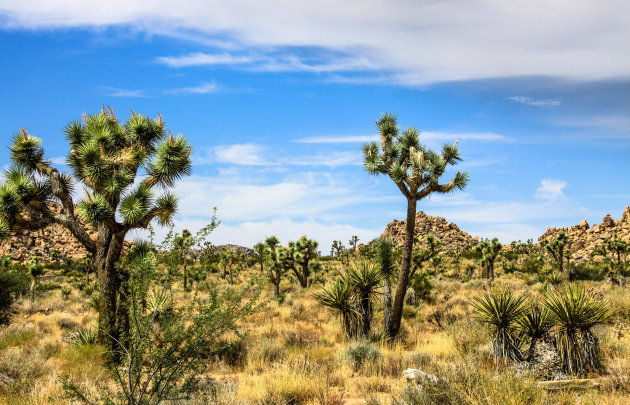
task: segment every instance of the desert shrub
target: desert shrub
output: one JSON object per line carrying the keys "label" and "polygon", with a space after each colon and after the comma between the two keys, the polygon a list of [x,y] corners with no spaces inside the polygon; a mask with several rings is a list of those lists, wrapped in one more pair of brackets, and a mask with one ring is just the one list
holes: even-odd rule
{"label": "desert shrub", "polygon": [[487,330],[476,323],[468,321],[469,322],[460,322],[449,326],[446,330],[447,335],[449,336],[454,347],[460,355],[464,356],[476,353],[482,345],[486,343],[487,339]]}
{"label": "desert shrub", "polygon": [[7,271],[4,270],[0,271],[0,325],[7,324],[10,322],[10,309],[13,303],[15,295],[24,294],[28,291],[29,279],[28,275],[26,274],[12,269]]}
{"label": "desert shrub", "polygon": [[15,346],[20,346],[26,343],[27,341],[32,340],[36,337],[36,333],[35,329],[31,326],[17,325],[11,325],[0,332],[0,350]]}
{"label": "desert shrub", "polygon": [[[11,395],[22,395],[28,392],[36,384],[38,379],[49,372],[49,368],[46,363],[45,359],[38,350],[31,348],[26,348],[19,346],[13,346],[3,350],[0,356],[0,375],[5,380],[5,384],[0,384],[0,393]],[[25,401],[17,401],[14,403],[28,403]]]}
{"label": "desert shrub", "polygon": [[374,363],[382,359],[382,355],[378,347],[366,341],[361,341],[348,345],[344,354],[346,358],[353,366],[356,371],[363,366],[370,363]]}
{"label": "desert shrub", "polygon": [[278,362],[287,357],[287,349],[280,343],[274,339],[268,338],[263,338],[255,345],[251,349],[248,354],[249,361],[260,364],[269,364]]}
{"label": "desert shrub", "polygon": [[525,257],[525,258],[521,264],[521,272],[529,274],[536,274],[540,273],[544,266],[544,257],[539,254],[533,254]]}
{"label": "desert shrub", "polygon": [[606,268],[601,262],[591,262],[587,263],[581,263],[574,266],[575,280],[582,280],[603,281],[605,278],[608,270]]}
{"label": "desert shrub", "polygon": [[217,343],[217,347],[212,351],[212,355],[224,363],[230,366],[239,366],[245,363],[248,352],[248,346],[245,338],[238,338],[240,339],[225,341],[221,340]]}
{"label": "desert shrub", "polygon": [[446,304],[444,305],[438,306],[429,313],[426,318],[426,321],[435,325],[441,329],[446,327],[454,323],[457,319],[456,315],[451,312],[452,305]]}
{"label": "desert shrub", "polygon": [[68,287],[63,287],[60,292],[63,299],[66,300],[68,299],[72,291],[72,289]]}
{"label": "desert shrub", "polygon": [[57,320],[57,324],[61,329],[70,330],[76,329],[79,325],[76,321],[69,317],[62,317],[64,318],[60,318]]}
{"label": "desert shrub", "polygon": [[44,292],[51,291],[59,289],[63,289],[60,283],[50,281],[52,282],[42,283],[41,283],[37,285],[36,290],[39,292]]}
{"label": "desert shrub", "polygon": [[433,287],[430,281],[430,278],[428,274],[423,272],[417,272],[410,281],[410,286],[414,291],[416,295],[416,300],[427,300],[431,293]]}

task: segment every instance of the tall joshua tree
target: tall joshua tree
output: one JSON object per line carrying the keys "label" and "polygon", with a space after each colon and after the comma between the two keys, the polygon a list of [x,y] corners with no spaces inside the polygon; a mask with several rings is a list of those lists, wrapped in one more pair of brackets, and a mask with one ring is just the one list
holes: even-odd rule
{"label": "tall joshua tree", "polygon": [[461,159],[457,145],[444,144],[441,153],[434,152],[421,145],[419,141],[419,131],[411,127],[401,132],[398,126],[396,117],[389,113],[384,113],[376,123],[380,133],[380,145],[376,142],[364,144],[362,149],[364,156],[364,165],[368,173],[375,175],[382,174],[388,175],[407,199],[407,212],[402,261],[393,306],[391,327],[388,333],[392,337],[398,333],[401,321],[405,295],[408,286],[413,248],[417,202],[433,193],[448,193],[457,189],[464,189],[468,181],[469,175],[465,172],[457,172],[449,182],[443,184],[439,183],[440,177],[445,173],[447,166],[457,164]]}
{"label": "tall joshua tree", "polygon": [[[67,162],[72,171],[72,175],[58,171],[45,156],[41,140],[29,134],[23,128],[13,138],[10,148],[13,167],[7,173],[6,182],[0,186],[0,237],[7,238],[13,230],[25,229],[32,230],[40,229],[49,224],[56,223],[66,227],[94,258],[94,263],[106,299],[101,314],[102,327],[101,340],[107,336],[112,346],[119,335],[116,330],[117,294],[121,281],[115,265],[121,254],[125,236],[130,230],[147,227],[154,218],[161,224],[169,222],[177,207],[177,199],[169,190],[180,177],[190,174],[191,166],[190,157],[191,147],[182,135],[167,135],[161,115],[154,119],[131,112],[131,118],[124,123],[119,121],[112,110],[103,108],[101,112],[69,123],[64,130],[70,146]],[[76,185],[85,189],[85,196],[75,204],[73,190]],[[46,203],[54,200],[61,202],[61,213],[54,212]],[[90,237],[88,226],[97,231],[95,240]],[[156,198],[156,190],[163,190],[163,194]]]}
{"label": "tall joshua tree", "polygon": [[[568,265],[569,259],[570,247],[571,243],[570,239],[565,232],[560,232],[554,240],[550,242],[546,240],[543,241],[542,245],[549,253],[558,266],[560,273],[564,273],[565,260]],[[568,281],[574,281],[575,273],[573,268],[568,267],[567,276]]]}

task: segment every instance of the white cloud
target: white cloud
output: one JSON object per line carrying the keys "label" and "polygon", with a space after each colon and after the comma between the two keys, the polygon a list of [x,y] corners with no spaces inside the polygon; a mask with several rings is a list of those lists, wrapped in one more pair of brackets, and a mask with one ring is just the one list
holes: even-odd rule
{"label": "white cloud", "polygon": [[219,146],[212,149],[214,161],[221,163],[249,166],[255,166],[268,165],[272,164],[263,157],[264,149],[261,145],[247,143],[249,144],[239,144]]}
{"label": "white cloud", "polygon": [[176,68],[193,66],[216,65],[234,65],[250,63],[256,60],[255,57],[243,55],[234,55],[229,53],[215,54],[211,54],[199,52],[195,52],[181,56],[173,57],[158,57],[156,61],[165,65]]}
{"label": "white cloud", "polygon": [[[272,59],[259,65],[262,70],[307,70],[315,72],[377,70],[387,73],[391,82],[415,85],[442,81],[532,76],[551,76],[582,80],[626,78],[630,75],[630,24],[630,4],[624,0],[604,0],[596,2],[585,0],[564,0],[550,4],[544,1],[519,0],[508,2],[497,0],[469,1],[410,1],[393,3],[381,0],[346,1],[289,2],[281,0],[187,1],[158,0],[151,2],[132,0],[82,3],[74,0],[36,0],[26,2],[2,1],[0,12],[5,29],[45,29],[49,28],[127,26],[150,33],[190,39],[226,49],[254,51]],[[206,62],[227,63],[245,62],[248,55],[212,55]],[[322,51],[318,60],[305,60],[296,49]],[[161,62],[182,65],[187,61],[178,56]],[[184,55],[190,64],[204,58],[194,55]]]}
{"label": "white cloud", "polygon": [[173,94],[206,94],[215,93],[220,91],[220,87],[217,83],[213,82],[207,82],[201,84],[198,86],[178,88],[176,89],[167,90],[166,93]]}
{"label": "white cloud", "polygon": [[536,198],[540,200],[556,200],[565,197],[564,190],[567,186],[567,182],[562,180],[556,179],[551,179],[549,178],[541,180],[541,184],[536,191]]}
{"label": "white cloud", "polygon": [[547,99],[548,100],[540,99],[534,99],[529,97],[521,96],[512,96],[507,99],[515,102],[528,105],[535,106],[543,107],[554,106],[558,106],[562,104],[559,100]]}
{"label": "white cloud", "polygon": [[141,90],[124,89],[109,87],[103,87],[103,88],[107,95],[111,97],[130,98],[144,98],[149,96],[143,91]]}

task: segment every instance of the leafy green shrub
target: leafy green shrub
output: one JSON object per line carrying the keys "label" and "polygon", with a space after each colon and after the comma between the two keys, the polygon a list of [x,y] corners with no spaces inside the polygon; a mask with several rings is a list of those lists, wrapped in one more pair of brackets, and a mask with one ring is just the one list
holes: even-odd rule
{"label": "leafy green shrub", "polygon": [[575,276],[575,280],[583,280],[602,281],[606,278],[607,270],[604,264],[600,262],[591,262],[589,263],[582,263],[575,265],[574,270]]}
{"label": "leafy green shrub", "polygon": [[5,270],[0,271],[0,325],[7,324],[10,322],[10,309],[16,295],[23,295],[28,291],[29,281],[29,276],[23,272],[13,269],[7,271]]}
{"label": "leafy green shrub", "polygon": [[416,294],[416,299],[421,300],[427,300],[431,293],[432,287],[429,275],[423,272],[417,272],[410,281],[410,286]]}
{"label": "leafy green shrub", "polygon": [[62,288],[61,284],[54,282],[50,281],[52,282],[42,283],[41,283],[37,285],[36,290],[39,292],[44,292],[51,291],[59,289],[63,289]]}
{"label": "leafy green shrub", "polygon": [[379,349],[374,345],[365,341],[359,341],[359,342],[349,345],[345,352],[345,356],[353,366],[356,371],[363,366],[370,363],[374,363],[382,359],[382,355]]}

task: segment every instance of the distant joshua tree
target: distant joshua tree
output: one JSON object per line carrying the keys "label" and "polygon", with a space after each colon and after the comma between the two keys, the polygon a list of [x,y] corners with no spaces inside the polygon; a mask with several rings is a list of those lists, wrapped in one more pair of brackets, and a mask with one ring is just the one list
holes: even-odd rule
{"label": "distant joshua tree", "polygon": [[475,250],[481,254],[482,273],[482,277],[485,278],[494,279],[494,267],[496,259],[501,250],[503,246],[496,237],[491,240],[492,241],[484,240],[477,245],[476,244]]}
{"label": "distant joshua tree", "polygon": [[301,287],[306,288],[309,282],[309,277],[312,271],[316,271],[321,267],[321,263],[317,259],[317,252],[318,242],[304,235],[298,241],[289,242],[290,261],[289,264]]}
{"label": "distant joshua tree", "polygon": [[[542,244],[543,248],[549,252],[553,260],[557,265],[560,273],[564,274],[565,261],[567,265],[569,261],[569,250],[571,242],[570,239],[565,232],[560,232],[553,241],[544,240]],[[567,281],[574,281],[575,277],[574,269],[567,266]]]}
{"label": "distant joshua tree", "polygon": [[411,127],[401,133],[395,116],[385,112],[376,123],[380,133],[380,146],[376,141],[363,145],[364,165],[368,173],[375,175],[382,174],[388,175],[407,199],[407,212],[403,256],[393,306],[391,327],[388,332],[391,337],[395,336],[400,329],[405,295],[408,287],[411,265],[414,240],[415,220],[418,200],[419,201],[433,193],[448,193],[452,191],[465,189],[469,176],[466,172],[457,172],[449,182],[443,184],[439,183],[440,177],[445,173],[447,166],[457,164],[461,159],[456,143],[452,145],[448,144],[443,145],[441,153],[436,153],[426,148],[419,143],[419,131]]}

